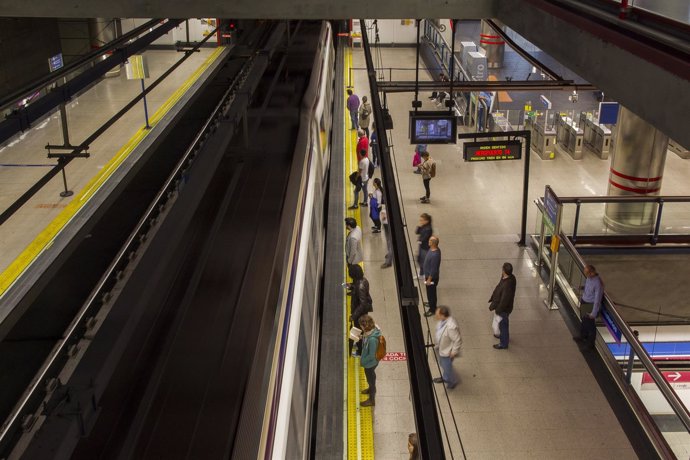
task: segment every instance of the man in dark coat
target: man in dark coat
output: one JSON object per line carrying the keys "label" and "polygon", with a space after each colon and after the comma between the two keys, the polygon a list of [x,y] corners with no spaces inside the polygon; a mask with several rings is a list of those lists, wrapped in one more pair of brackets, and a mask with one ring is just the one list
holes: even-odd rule
{"label": "man in dark coat", "polygon": [[512,312],[516,288],[516,279],[513,274],[513,268],[511,264],[507,262],[502,265],[502,277],[498,284],[495,288],[489,300],[490,305],[489,309],[499,315],[501,319],[499,324],[500,336],[500,343],[493,346],[496,349],[507,349],[509,342],[509,316]]}

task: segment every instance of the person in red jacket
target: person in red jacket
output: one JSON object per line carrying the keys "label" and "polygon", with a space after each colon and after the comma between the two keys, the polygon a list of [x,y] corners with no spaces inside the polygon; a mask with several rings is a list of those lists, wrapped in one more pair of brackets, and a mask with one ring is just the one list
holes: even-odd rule
{"label": "person in red jacket", "polygon": [[367,156],[369,147],[369,140],[366,135],[363,129],[358,129],[358,140],[356,148],[357,158],[358,163],[365,156]]}

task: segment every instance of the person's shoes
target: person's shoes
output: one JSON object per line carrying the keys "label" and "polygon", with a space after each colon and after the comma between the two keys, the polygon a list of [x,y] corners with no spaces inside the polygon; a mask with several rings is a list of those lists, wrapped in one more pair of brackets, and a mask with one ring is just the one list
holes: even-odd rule
{"label": "person's shoes", "polygon": [[427,302],[423,302],[423,305],[425,309],[428,309],[429,305],[429,303]]}
{"label": "person's shoes", "polygon": [[426,200],[426,196],[423,196],[419,198],[419,201],[422,201]]}
{"label": "person's shoes", "polygon": [[424,314],[425,317],[429,317],[434,316],[435,313],[431,311],[426,311]]}
{"label": "person's shoes", "polygon": [[347,208],[351,210],[358,209],[358,206],[357,205],[354,205],[349,207]]}
{"label": "person's shoes", "polygon": [[382,268],[387,268],[391,267],[392,264],[383,263],[380,267],[380,268],[384,269]]}
{"label": "person's shoes", "polygon": [[434,378],[433,381],[435,383],[444,383],[444,382],[443,378],[439,377],[438,378]]}
{"label": "person's shoes", "polygon": [[430,200],[425,198],[426,199],[421,200],[420,199],[421,203],[425,204],[429,204],[430,202]]}
{"label": "person's shoes", "polygon": [[372,226],[371,229],[373,230],[378,228],[376,226]]}
{"label": "person's shoes", "polygon": [[500,335],[493,334],[495,335],[493,335],[496,339],[500,339]]}
{"label": "person's shoes", "polygon": [[372,233],[381,233],[381,230],[379,229],[376,229],[372,230]]}
{"label": "person's shoes", "polygon": [[366,395],[368,395],[370,391],[370,389],[368,388],[363,390],[362,389],[361,394]]}
{"label": "person's shoes", "polygon": [[366,203],[361,203],[359,204],[363,207],[368,207],[368,204]]}
{"label": "person's shoes", "polygon": [[446,388],[450,390],[454,389],[457,385],[457,384],[453,385],[446,385]]}
{"label": "person's shoes", "polygon": [[369,399],[368,399],[363,402],[361,402],[360,407],[370,407],[375,406],[375,402],[373,400]]}
{"label": "person's shoes", "polygon": [[495,344],[494,343],[493,348],[498,349],[505,349],[509,348],[507,346],[503,346],[499,344]]}
{"label": "person's shoes", "polygon": [[421,174],[423,173],[419,170],[415,170],[414,173],[415,174]]}

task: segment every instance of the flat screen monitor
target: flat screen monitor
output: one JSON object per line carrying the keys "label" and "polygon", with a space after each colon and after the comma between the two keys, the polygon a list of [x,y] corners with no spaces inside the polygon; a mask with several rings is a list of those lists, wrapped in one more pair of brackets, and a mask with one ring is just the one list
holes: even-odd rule
{"label": "flat screen monitor", "polygon": [[454,113],[445,111],[441,112],[419,112],[410,111],[410,134],[411,144],[452,144],[456,143],[457,133],[457,125],[456,118]]}

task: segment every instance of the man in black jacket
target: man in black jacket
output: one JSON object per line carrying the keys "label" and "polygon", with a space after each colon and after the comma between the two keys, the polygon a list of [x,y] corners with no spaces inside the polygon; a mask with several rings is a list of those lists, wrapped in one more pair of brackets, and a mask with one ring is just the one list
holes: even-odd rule
{"label": "man in black jacket", "polygon": [[493,346],[496,349],[507,349],[509,341],[509,316],[513,309],[514,298],[516,289],[516,277],[512,274],[513,270],[512,264],[505,262],[502,267],[502,277],[489,299],[490,305],[489,309],[501,317],[499,325],[500,335],[500,343]]}

